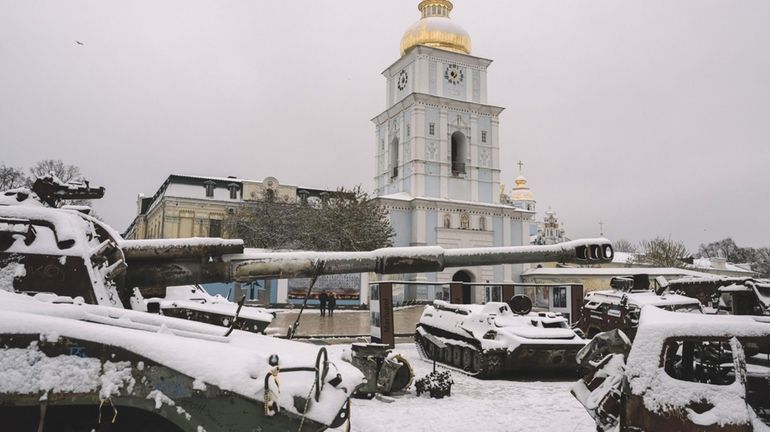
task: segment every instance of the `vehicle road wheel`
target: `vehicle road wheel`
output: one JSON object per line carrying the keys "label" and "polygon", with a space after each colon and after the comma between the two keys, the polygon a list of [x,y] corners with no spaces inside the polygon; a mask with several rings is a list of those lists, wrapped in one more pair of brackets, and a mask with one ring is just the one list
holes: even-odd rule
{"label": "vehicle road wheel", "polygon": [[447,346],[447,347],[442,349],[442,362],[448,365],[452,365],[452,348],[451,346]]}
{"label": "vehicle road wheel", "polygon": [[472,371],[472,366],[474,354],[475,350],[465,347],[467,348],[463,348],[462,364],[462,368],[467,371]]}
{"label": "vehicle road wheel", "polygon": [[453,348],[452,346],[452,365],[456,367],[460,368],[462,367],[463,351],[463,347],[458,346],[454,346]]}

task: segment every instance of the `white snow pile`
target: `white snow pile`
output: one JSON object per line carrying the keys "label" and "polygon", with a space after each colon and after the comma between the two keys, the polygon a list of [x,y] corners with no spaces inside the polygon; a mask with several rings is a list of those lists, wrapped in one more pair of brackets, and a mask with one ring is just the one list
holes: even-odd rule
{"label": "white snow pile", "polygon": [[744,424],[750,422],[754,413],[745,403],[745,386],[737,379],[732,384],[722,385],[699,383],[676,379],[668,375],[661,364],[662,354],[666,340],[679,337],[756,337],[770,337],[770,326],[759,322],[748,316],[713,316],[694,314],[684,314],[664,311],[654,307],[647,306],[642,309],[639,329],[627,361],[626,370],[631,390],[635,395],[642,396],[646,407],[654,412],[678,410],[685,412],[685,408],[694,403],[706,401],[714,407],[700,414],[687,410],[689,418],[698,424],[704,425],[717,423],[721,426],[732,424]]}
{"label": "white snow pile", "polygon": [[105,398],[120,394],[121,389],[131,392],[135,383],[129,362],[104,362],[104,369],[99,359],[64,355],[49,357],[39,350],[38,342],[32,342],[27,349],[13,348],[0,350],[0,393],[34,394],[45,393],[87,393],[99,390],[100,397]]}
{"label": "white snow pile", "polygon": [[13,283],[15,278],[20,278],[26,276],[26,270],[24,265],[19,263],[9,263],[4,267],[0,267],[0,290],[11,292],[14,292],[14,288]]}

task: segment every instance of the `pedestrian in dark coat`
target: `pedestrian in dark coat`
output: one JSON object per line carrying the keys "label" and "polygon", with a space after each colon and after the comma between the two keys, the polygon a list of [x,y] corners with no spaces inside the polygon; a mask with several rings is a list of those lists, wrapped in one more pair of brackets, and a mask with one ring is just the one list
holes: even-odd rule
{"label": "pedestrian in dark coat", "polygon": [[328,305],[329,315],[333,317],[333,312],[336,306],[336,294],[332,291],[329,295],[328,300]]}
{"label": "pedestrian in dark coat", "polygon": [[325,316],[326,311],[329,297],[325,289],[319,296],[320,307],[321,317]]}

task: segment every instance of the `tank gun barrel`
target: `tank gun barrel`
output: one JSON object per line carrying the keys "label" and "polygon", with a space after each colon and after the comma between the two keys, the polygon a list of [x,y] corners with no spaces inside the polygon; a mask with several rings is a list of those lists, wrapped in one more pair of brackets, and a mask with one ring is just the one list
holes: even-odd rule
{"label": "tank gun barrel", "polygon": [[264,278],[291,278],[312,277],[316,275],[370,272],[385,274],[439,272],[446,268],[545,262],[559,262],[583,264],[595,264],[611,262],[613,255],[613,248],[607,239],[593,239],[577,240],[554,245],[448,249],[436,246],[386,248],[363,252],[276,251],[259,249],[244,249],[241,240],[203,239],[177,239],[173,240],[144,240],[124,241],[121,245],[127,262],[126,285],[140,287],[177,285],[214,282],[246,282]]}
{"label": "tank gun barrel", "polygon": [[613,257],[613,250],[610,242],[606,239],[587,239],[546,246],[524,246],[447,249],[437,246],[390,248],[385,248],[367,252],[280,252],[248,249],[241,256],[231,256],[224,258],[232,264],[234,281],[243,281],[266,277],[288,278],[297,277],[311,277],[316,274],[335,274],[369,272],[384,274],[438,272],[447,268],[460,267],[547,262],[565,262],[581,264],[595,264],[611,262]]}

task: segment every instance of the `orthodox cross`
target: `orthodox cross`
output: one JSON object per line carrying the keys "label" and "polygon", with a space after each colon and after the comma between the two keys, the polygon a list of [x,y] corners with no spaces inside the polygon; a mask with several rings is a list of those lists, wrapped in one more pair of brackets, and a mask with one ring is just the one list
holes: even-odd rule
{"label": "orthodox cross", "polygon": [[519,173],[522,174],[522,169],[524,164],[523,163],[520,159],[519,162],[517,164],[519,167]]}
{"label": "orthodox cross", "polygon": [[604,237],[603,230],[603,223],[600,219],[599,223],[600,229],[600,236]]}

